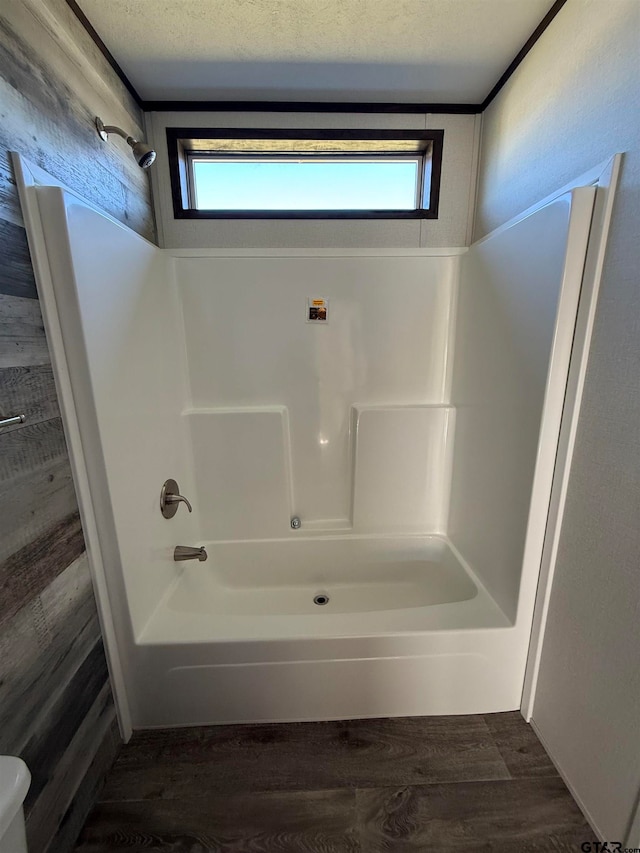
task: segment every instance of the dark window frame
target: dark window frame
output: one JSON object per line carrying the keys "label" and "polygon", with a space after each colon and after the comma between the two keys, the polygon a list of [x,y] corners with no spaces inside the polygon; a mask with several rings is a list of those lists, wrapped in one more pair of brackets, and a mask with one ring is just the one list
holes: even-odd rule
{"label": "dark window frame", "polygon": [[[418,130],[400,131],[284,129],[216,128],[171,128],[166,129],[174,218],[192,220],[225,219],[395,219],[438,219],[444,130]],[[190,156],[202,157],[205,152],[192,149],[193,140],[217,139],[311,140],[348,140],[381,141],[390,145],[377,156],[396,157],[400,154],[407,156],[407,152],[393,151],[393,141],[414,141],[430,148],[430,162],[431,174],[428,206],[412,210],[275,210],[216,210],[196,209],[190,206]],[[423,193],[424,163],[420,175],[420,197]],[[372,153],[363,152],[349,156],[365,156],[371,159]],[[261,157],[269,158],[269,153],[260,153]],[[234,156],[225,151],[225,158]],[[246,152],[235,156],[246,157]]]}

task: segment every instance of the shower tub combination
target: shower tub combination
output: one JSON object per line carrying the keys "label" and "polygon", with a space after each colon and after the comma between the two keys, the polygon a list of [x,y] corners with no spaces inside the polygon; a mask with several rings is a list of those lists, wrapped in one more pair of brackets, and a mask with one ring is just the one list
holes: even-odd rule
{"label": "shower tub combination", "polygon": [[[428,251],[187,251],[159,249],[26,165],[20,164],[23,201],[58,382],[122,729],[213,723],[503,711],[520,707],[566,385],[595,190],[587,187],[559,196],[467,249]],[[165,519],[159,509],[160,486],[171,476],[194,506]],[[322,297],[330,304],[327,324],[307,323],[307,300]],[[175,562],[175,545],[206,546],[207,561]]]}

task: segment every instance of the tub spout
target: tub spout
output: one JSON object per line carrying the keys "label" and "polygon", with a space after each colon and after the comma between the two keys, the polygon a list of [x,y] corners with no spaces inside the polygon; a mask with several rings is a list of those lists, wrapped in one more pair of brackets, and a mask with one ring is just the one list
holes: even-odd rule
{"label": "tub spout", "polygon": [[177,561],[197,560],[201,562],[207,560],[208,556],[204,547],[194,547],[177,545],[174,550],[174,560]]}

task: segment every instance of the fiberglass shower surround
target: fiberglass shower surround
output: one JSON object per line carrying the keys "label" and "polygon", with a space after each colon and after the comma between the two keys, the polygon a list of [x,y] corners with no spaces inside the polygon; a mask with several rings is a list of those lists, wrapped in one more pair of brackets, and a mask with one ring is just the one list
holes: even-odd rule
{"label": "fiberglass shower surround", "polygon": [[[41,186],[35,190],[77,416],[99,546],[92,555],[105,582],[98,592],[115,629],[106,646],[122,680],[117,702],[128,708],[134,727],[205,723],[505,711],[520,705],[549,495],[594,193],[582,187],[499,230],[466,251],[162,251],[63,189]],[[166,520],[159,510],[160,487],[173,477],[195,509]],[[174,562],[175,545],[207,546],[207,562]],[[315,298],[328,306],[327,321],[308,323],[308,308]],[[109,256],[108,269],[94,259]]]}

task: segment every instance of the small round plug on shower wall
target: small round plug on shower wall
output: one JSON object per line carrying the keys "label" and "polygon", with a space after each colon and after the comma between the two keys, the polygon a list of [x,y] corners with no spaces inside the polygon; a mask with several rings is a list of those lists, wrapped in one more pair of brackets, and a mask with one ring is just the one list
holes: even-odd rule
{"label": "small round plug on shower wall", "polygon": [[301,525],[301,519],[296,516],[291,519],[290,525],[291,523],[291,528],[294,530],[300,529]]}
{"label": "small round plug on shower wall", "polygon": [[141,168],[145,169],[152,165],[156,158],[156,152],[148,145],[144,142],[136,139],[117,126],[104,125],[103,121],[99,117],[95,117],[95,124],[98,134],[103,141],[107,141],[110,134],[114,133],[125,139],[132,149],[133,156],[137,163]]}

